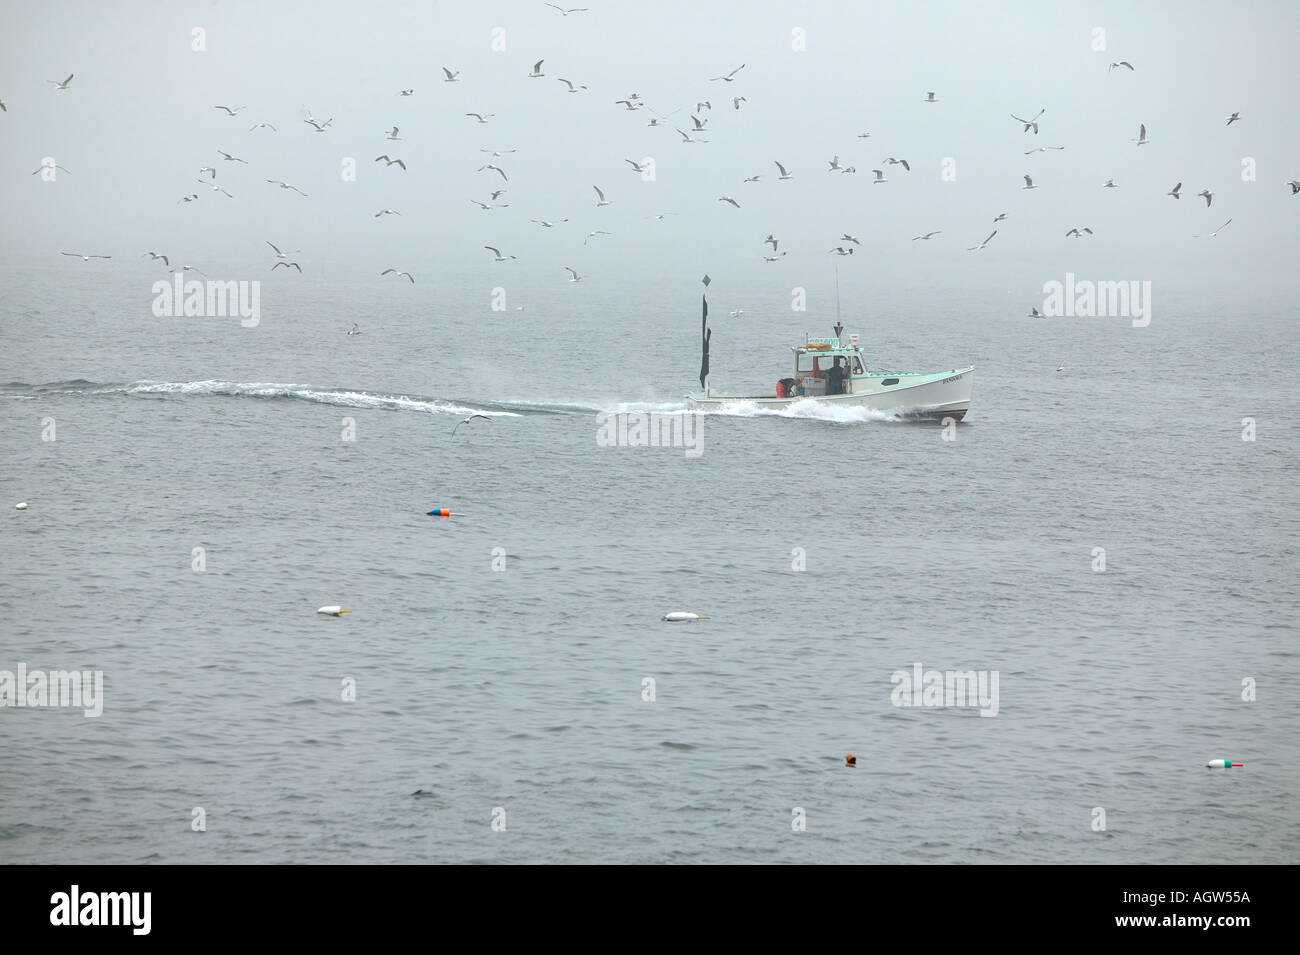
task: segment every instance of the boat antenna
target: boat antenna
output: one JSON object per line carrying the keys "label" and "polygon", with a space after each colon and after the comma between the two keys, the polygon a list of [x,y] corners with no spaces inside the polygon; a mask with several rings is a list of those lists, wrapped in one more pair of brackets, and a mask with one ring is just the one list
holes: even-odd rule
{"label": "boat antenna", "polygon": [[837,344],[839,344],[842,336],[843,326],[840,319],[840,299],[839,288],[838,265],[835,266],[836,289],[836,322],[835,329]]}

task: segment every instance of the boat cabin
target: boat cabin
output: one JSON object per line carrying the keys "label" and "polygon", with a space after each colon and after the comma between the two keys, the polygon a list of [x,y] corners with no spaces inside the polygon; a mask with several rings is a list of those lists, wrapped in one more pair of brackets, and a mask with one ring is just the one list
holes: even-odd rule
{"label": "boat cabin", "polygon": [[859,388],[865,387],[867,372],[856,334],[846,344],[839,338],[809,338],[803,346],[791,348],[794,353],[794,371],[791,377],[781,379],[777,384],[776,397],[822,396],[854,393],[856,381]]}

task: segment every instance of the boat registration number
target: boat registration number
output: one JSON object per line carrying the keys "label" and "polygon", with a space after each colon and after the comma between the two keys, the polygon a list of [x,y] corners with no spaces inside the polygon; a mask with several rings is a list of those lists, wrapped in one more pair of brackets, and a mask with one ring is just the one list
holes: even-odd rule
{"label": "boat registration number", "polygon": [[954,382],[960,380],[963,376],[959,374],[942,380],[940,383],[947,383]]}

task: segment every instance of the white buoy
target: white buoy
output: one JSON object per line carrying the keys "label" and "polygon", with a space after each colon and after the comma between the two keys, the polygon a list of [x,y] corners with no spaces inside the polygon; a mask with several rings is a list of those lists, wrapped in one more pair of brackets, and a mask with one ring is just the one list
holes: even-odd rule
{"label": "white buoy", "polygon": [[350,613],[353,611],[346,609],[341,609],[340,606],[335,605],[333,606],[324,606],[318,609],[316,613],[321,614],[336,616],[336,617],[346,613]]}
{"label": "white buoy", "polygon": [[1225,759],[1214,759],[1206,763],[1207,768],[1219,769],[1242,768],[1244,764]]}
{"label": "white buoy", "polygon": [[28,504],[25,502],[21,502],[15,505],[15,509],[20,510],[24,510],[28,509]]}
{"label": "white buoy", "polygon": [[707,620],[712,618],[705,616],[700,616],[691,612],[671,612],[663,616],[662,621],[667,622],[688,622],[698,620]]}

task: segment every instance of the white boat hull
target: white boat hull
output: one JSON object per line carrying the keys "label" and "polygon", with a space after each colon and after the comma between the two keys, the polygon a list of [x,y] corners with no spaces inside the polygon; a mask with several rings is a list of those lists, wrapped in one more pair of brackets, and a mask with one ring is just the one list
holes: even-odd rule
{"label": "white boat hull", "polygon": [[718,408],[739,402],[754,403],[767,408],[779,409],[805,401],[848,407],[865,407],[901,418],[962,419],[970,408],[974,367],[950,371],[928,374],[900,373],[890,374],[874,373],[864,378],[853,378],[853,393],[832,395],[806,395],[789,398],[762,396],[688,394],[686,398],[694,407],[703,409]]}

